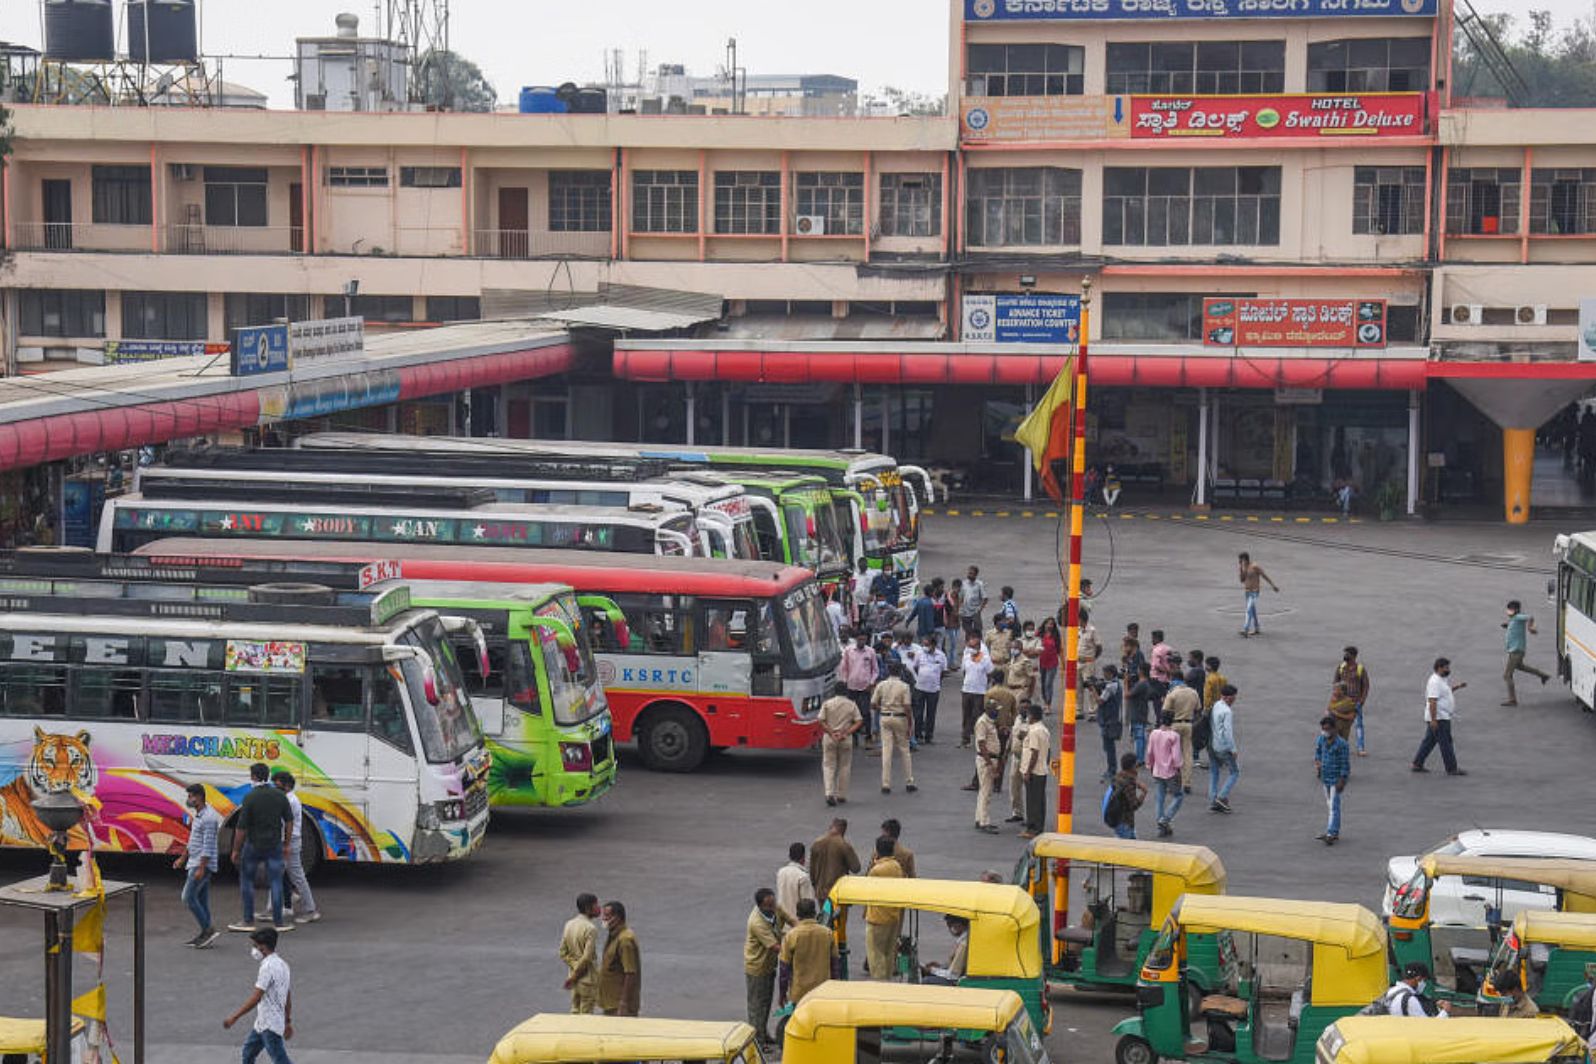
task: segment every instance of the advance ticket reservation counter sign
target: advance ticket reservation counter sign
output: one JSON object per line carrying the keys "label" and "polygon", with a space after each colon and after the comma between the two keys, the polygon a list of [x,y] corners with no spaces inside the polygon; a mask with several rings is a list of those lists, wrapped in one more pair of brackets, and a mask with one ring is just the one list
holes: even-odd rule
{"label": "advance ticket reservation counter sign", "polygon": [[1075,344],[1079,340],[1080,298],[1074,295],[1043,293],[1027,294],[967,294],[963,297],[961,341],[970,342]]}
{"label": "advance ticket reservation counter sign", "polygon": [[1437,16],[1439,0],[964,0],[967,22],[1045,20],[1149,20],[1211,18],[1255,19],[1260,18],[1425,17]]}

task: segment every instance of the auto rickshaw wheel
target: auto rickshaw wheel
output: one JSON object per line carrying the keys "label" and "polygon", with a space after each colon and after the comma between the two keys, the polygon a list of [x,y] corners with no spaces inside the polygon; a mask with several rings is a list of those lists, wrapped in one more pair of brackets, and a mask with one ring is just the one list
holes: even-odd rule
{"label": "auto rickshaw wheel", "polygon": [[1185,989],[1187,1009],[1186,1014],[1189,1021],[1194,1020],[1201,1015],[1201,1002],[1206,995],[1204,989],[1189,980],[1185,985]]}
{"label": "auto rickshaw wheel", "polygon": [[1136,1035],[1124,1035],[1115,1046],[1115,1056],[1116,1064],[1156,1064],[1158,1057],[1147,1040]]}

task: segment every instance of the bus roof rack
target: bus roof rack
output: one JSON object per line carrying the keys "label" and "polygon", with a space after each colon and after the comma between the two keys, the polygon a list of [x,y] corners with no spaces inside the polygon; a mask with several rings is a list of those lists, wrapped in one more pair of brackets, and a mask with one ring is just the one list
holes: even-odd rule
{"label": "bus roof rack", "polygon": [[423,442],[416,450],[271,448],[265,449],[221,448],[186,449],[169,452],[162,464],[145,470],[145,474],[155,471],[163,478],[181,470],[257,471],[477,477],[481,479],[517,479],[639,481],[660,477],[679,467],[679,463],[660,459],[595,460],[592,456],[503,452],[486,449],[478,453],[457,449],[427,449]]}
{"label": "bus roof rack", "polygon": [[469,509],[494,503],[498,498],[490,488],[435,488],[367,482],[329,484],[302,480],[289,483],[251,479],[246,472],[223,481],[164,475],[140,478],[140,495],[149,500],[208,500],[257,503],[313,501],[320,504],[381,505],[393,504],[428,509]]}

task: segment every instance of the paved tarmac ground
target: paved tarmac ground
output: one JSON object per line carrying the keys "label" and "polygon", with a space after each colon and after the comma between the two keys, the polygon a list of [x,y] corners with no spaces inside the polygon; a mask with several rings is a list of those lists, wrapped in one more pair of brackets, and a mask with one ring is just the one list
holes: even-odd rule
{"label": "paved tarmac ground", "polygon": [[[1516,596],[1542,621],[1528,660],[1551,667],[1553,618],[1545,597],[1555,525],[1312,525],[1161,521],[1090,522],[1085,567],[1100,591],[1094,620],[1111,648],[1128,620],[1166,629],[1174,647],[1216,653],[1241,694],[1237,709],[1242,771],[1230,818],[1210,814],[1197,794],[1175,821],[1176,840],[1208,843],[1226,859],[1232,892],[1379,903],[1387,856],[1415,852],[1474,824],[1590,832],[1596,781],[1588,769],[1596,742],[1596,719],[1578,711],[1560,683],[1520,682],[1521,707],[1503,710],[1501,605]],[[626,901],[643,948],[643,1011],[654,1016],[736,1018],[744,1014],[741,942],[754,888],[772,883],[789,841],[811,841],[828,823],[816,756],[727,753],[694,776],[655,775],[626,760],[618,789],[588,810],[495,813],[486,850],[467,862],[444,868],[325,868],[315,885],[326,920],[286,936],[281,949],[294,968],[298,1062],[483,1061],[501,1033],[531,1013],[567,1007],[554,945],[579,890]],[[194,931],[167,860],[108,857],[105,875],[149,882],[149,1060],[169,1064],[232,1059],[245,1027],[223,1032],[220,1020],[249,993],[254,967],[242,936],[229,935],[199,954],[178,945]],[[957,677],[944,695],[938,743],[915,756],[919,794],[878,794],[878,759],[855,757],[850,837],[864,853],[884,815],[900,816],[923,876],[973,878],[988,867],[1010,872],[1022,849],[1011,825],[992,838],[973,831],[970,753],[957,749]],[[926,519],[922,573],[955,576],[974,560],[992,590],[1012,582],[1027,617],[1052,609],[1059,589],[1053,521],[939,516]],[[1375,685],[1368,716],[1370,757],[1354,760],[1342,844],[1331,850],[1315,840],[1324,812],[1312,775],[1313,743],[1341,646],[1357,642]],[[1455,735],[1467,778],[1412,774],[1406,768],[1421,734],[1422,689],[1434,656],[1451,656],[1460,691]],[[1054,1059],[1107,1062],[1112,1056],[1111,1024],[1130,1011],[1128,1000],[1055,996]],[[0,1014],[37,1014],[42,1008],[37,924],[0,912]],[[1263,596],[1263,638],[1239,639],[1241,599],[1233,562],[1247,548],[1283,588]],[[1100,833],[1096,726],[1083,725],[1079,832]],[[113,997],[125,1017],[130,965],[122,938],[107,961]],[[42,870],[38,853],[0,855],[0,879]],[[212,890],[220,919],[236,915],[236,884],[230,877]],[[124,1017],[112,1028],[126,1061],[132,1033]],[[923,960],[946,949],[945,938],[930,935]]]}

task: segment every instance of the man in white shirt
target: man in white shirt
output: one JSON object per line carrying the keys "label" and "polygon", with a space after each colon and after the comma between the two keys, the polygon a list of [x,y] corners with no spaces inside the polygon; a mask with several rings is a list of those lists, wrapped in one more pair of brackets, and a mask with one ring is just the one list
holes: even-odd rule
{"label": "man in white shirt", "polygon": [[872,601],[872,577],[867,560],[861,558],[858,563],[858,570],[850,579],[850,593],[853,609],[853,622],[855,626],[864,624],[869,612]]}
{"label": "man in white shirt", "polygon": [[294,923],[303,924],[317,921],[321,918],[303,866],[302,855],[303,809],[301,799],[295,794],[296,778],[287,770],[279,770],[273,774],[272,782],[287,796],[292,815],[292,837],[285,856],[284,897],[291,900],[290,907]]}
{"label": "man in white shirt", "polygon": [[949,914],[945,919],[945,924],[954,941],[948,964],[944,966],[931,964],[922,966],[922,982],[931,985],[948,985],[957,986],[966,974],[970,925],[967,919]]}
{"label": "man in white shirt", "polygon": [[1432,1005],[1423,993],[1427,986],[1430,973],[1428,967],[1421,962],[1410,962],[1404,967],[1402,978],[1390,987],[1384,996],[1387,1012],[1390,1016],[1421,1018],[1439,1017],[1444,1018],[1449,1017],[1449,1005],[1445,1000]]}
{"label": "man in white shirt", "polygon": [[848,615],[846,610],[838,600],[837,594],[834,592],[827,597],[825,609],[826,615],[832,626],[835,634],[840,638],[842,629],[848,625]]}
{"label": "man in white shirt", "polygon": [[912,655],[905,655],[905,661],[912,674],[915,736],[918,742],[928,744],[933,742],[937,711],[944,674],[948,667],[948,659],[939,646],[935,632],[924,636]]}
{"label": "man in white shirt", "polygon": [[1050,732],[1043,722],[1044,707],[1034,704],[1028,707],[1029,724],[1022,748],[1019,769],[1024,778],[1026,828],[1019,837],[1027,839],[1034,838],[1044,830],[1051,744]]}
{"label": "man in white shirt", "polygon": [[798,902],[806,898],[812,901],[818,901],[809,871],[805,865],[806,850],[804,844],[795,842],[789,845],[789,861],[778,870],[775,886],[778,911],[788,918],[793,925],[797,923]]}
{"label": "man in white shirt", "polygon": [[968,632],[966,638],[966,646],[961,659],[962,679],[961,683],[962,715],[961,747],[969,748],[976,721],[984,709],[989,676],[994,666],[992,656],[976,632]]}
{"label": "man in white shirt", "polygon": [[1439,745],[1443,764],[1448,775],[1457,776],[1468,775],[1457,764],[1452,736],[1452,723],[1455,706],[1454,693],[1466,687],[1466,682],[1450,682],[1451,669],[1449,659],[1442,657],[1435,660],[1433,673],[1427,682],[1425,716],[1427,730],[1411,764],[1412,772],[1428,772],[1424,764],[1432,751]]}
{"label": "man in white shirt", "polygon": [[242,1048],[242,1064],[253,1064],[264,1049],[272,1064],[292,1064],[284,1044],[293,1037],[291,986],[291,973],[288,965],[276,952],[278,935],[274,928],[266,927],[251,932],[251,955],[259,964],[254,990],[245,1003],[223,1022],[223,1027],[229,1029],[252,1008],[256,1013],[253,1028]]}

